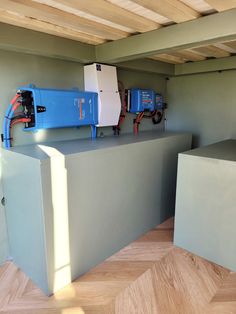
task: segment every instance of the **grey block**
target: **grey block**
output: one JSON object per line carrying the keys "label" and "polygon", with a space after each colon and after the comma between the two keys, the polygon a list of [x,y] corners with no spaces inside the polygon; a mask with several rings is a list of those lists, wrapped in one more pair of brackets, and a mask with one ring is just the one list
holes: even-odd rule
{"label": "grey block", "polygon": [[174,241],[175,245],[179,246],[218,264],[236,271],[236,247],[234,241],[236,234],[235,222],[236,216],[236,140],[228,140],[184,153],[179,154],[177,184],[175,226]]}
{"label": "grey block", "polygon": [[8,150],[2,150],[4,194],[6,198],[6,212],[9,235],[10,251],[16,264],[20,266],[33,280],[40,287],[48,294],[52,293],[87,271],[156,225],[172,215],[174,211],[176,170],[177,166],[177,154],[191,148],[191,134],[145,132],[139,136],[127,135],[116,137],[101,138],[94,141],[88,140],[81,140],[49,143],[42,145],[19,146]]}

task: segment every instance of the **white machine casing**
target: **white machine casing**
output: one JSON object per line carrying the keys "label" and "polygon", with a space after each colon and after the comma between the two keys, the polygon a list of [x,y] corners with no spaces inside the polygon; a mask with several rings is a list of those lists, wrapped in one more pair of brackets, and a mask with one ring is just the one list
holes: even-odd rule
{"label": "white machine casing", "polygon": [[120,114],[121,110],[121,103],[118,88],[117,72],[115,66],[105,65],[96,63],[92,63],[94,64],[84,66],[84,85],[86,91],[98,92],[98,126],[104,127],[105,126],[113,126],[118,124]]}

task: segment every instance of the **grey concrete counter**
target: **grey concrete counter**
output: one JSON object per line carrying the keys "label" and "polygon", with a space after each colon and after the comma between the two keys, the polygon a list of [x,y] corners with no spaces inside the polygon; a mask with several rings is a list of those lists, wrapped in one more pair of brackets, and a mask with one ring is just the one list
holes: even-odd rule
{"label": "grey concrete counter", "polygon": [[18,147],[2,151],[4,194],[6,198],[6,212],[9,235],[10,251],[15,262],[48,294],[52,293],[67,284],[129,243],[148,230],[172,215],[174,210],[176,170],[177,166],[177,154],[191,148],[191,134],[145,132],[139,136],[125,135],[118,138],[114,137],[101,138],[94,141],[88,139],[74,141],[49,143]]}
{"label": "grey concrete counter", "polygon": [[182,135],[187,134],[187,133],[166,132],[154,131],[145,131],[138,134],[139,135],[127,134],[123,134],[116,137],[112,136],[108,136],[97,138],[92,140],[88,139],[73,140],[63,141],[57,141],[48,143],[31,145],[17,146],[10,149],[10,151],[28,156],[37,159],[42,160],[50,158],[43,148],[46,146],[53,148],[55,153],[57,151],[66,156],[67,155],[78,154],[83,152],[94,151],[104,149],[109,149],[121,146],[126,145],[148,141],[157,140],[164,140],[172,136],[177,138]]}
{"label": "grey concrete counter", "polygon": [[236,140],[230,139],[228,140],[222,141],[214,144],[203,147],[198,148],[188,151],[183,154],[188,155],[189,155],[202,157],[215,159],[231,161],[236,161]]}
{"label": "grey concrete counter", "polygon": [[227,140],[218,143],[179,154],[177,183],[176,202],[175,230],[174,241],[175,245],[179,246],[203,257],[209,260],[236,271],[236,247],[234,241],[236,234],[235,228],[236,214],[236,140]]}

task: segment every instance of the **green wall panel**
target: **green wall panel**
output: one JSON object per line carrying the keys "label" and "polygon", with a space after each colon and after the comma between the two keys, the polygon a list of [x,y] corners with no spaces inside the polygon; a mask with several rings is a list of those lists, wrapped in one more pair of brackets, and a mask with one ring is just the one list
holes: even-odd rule
{"label": "green wall panel", "polygon": [[177,131],[188,131],[193,133],[193,142],[194,146],[205,145],[222,140],[236,137],[236,130],[235,126],[236,116],[236,108],[235,104],[236,94],[235,81],[236,75],[236,71],[225,71],[221,72],[217,72],[176,77],[171,77],[167,84],[167,100],[168,104],[167,117],[167,129]]}

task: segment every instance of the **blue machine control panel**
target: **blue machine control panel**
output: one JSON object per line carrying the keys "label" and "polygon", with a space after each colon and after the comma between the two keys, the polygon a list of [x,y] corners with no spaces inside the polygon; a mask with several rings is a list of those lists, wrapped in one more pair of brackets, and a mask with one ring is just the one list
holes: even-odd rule
{"label": "blue machine control panel", "polygon": [[47,89],[37,88],[33,86],[20,88],[22,100],[22,105],[24,109],[24,114],[32,120],[26,124],[25,129],[35,131],[41,129],[69,127],[73,127],[87,125],[95,126],[98,122],[98,99],[97,93],[80,91],[75,89],[71,90]]}
{"label": "blue machine control panel", "polygon": [[131,89],[130,94],[130,112],[133,113],[148,111],[154,111],[155,109],[155,93],[153,90],[139,89]]}

